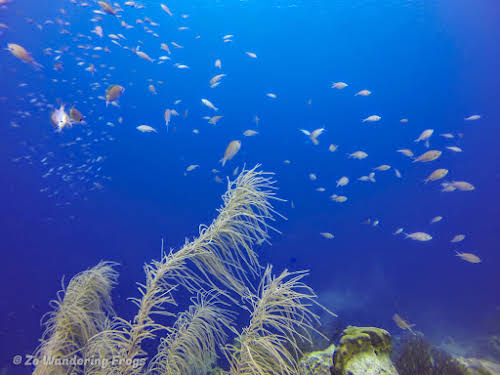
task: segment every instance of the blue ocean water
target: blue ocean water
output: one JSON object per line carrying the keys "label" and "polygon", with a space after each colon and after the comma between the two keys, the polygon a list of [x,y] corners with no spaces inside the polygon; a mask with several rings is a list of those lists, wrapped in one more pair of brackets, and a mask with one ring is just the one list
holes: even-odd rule
{"label": "blue ocean water", "polygon": [[[272,247],[266,244],[256,249],[263,264],[272,263],[275,269],[311,270],[307,281],[319,295],[319,301],[339,315],[339,324],[380,326],[398,332],[391,315],[398,313],[439,344],[448,337],[465,340],[500,332],[499,263],[498,240],[500,172],[498,74],[500,27],[500,11],[495,1],[376,1],[366,0],[338,1],[193,1],[169,0],[173,18],[165,14],[154,0],[144,0],[142,9],[132,8],[120,1],[120,18],[92,13],[100,8],[96,2],[53,0],[46,2],[15,0],[0,9],[1,45],[20,44],[44,67],[40,72],[3,49],[0,54],[0,166],[2,271],[0,275],[0,368],[10,367],[13,355],[34,352],[41,334],[40,320],[64,280],[104,259],[119,262],[120,282],[113,294],[117,312],[130,319],[136,309],[126,298],[137,296],[136,283],[144,279],[142,264],[159,257],[162,238],[166,247],[175,249],[197,234],[199,224],[209,224],[215,217],[226,187],[225,178],[237,167],[260,165],[263,170],[275,173],[279,197],[288,200],[274,205],[286,218],[272,223],[282,234],[272,234]],[[50,112],[61,103],[80,109],[87,123],[56,133],[50,123]],[[416,164],[395,150],[409,147],[417,156],[428,150],[415,140],[424,129],[434,129],[429,148],[444,151],[437,161]],[[441,192],[440,181],[422,183],[435,168],[450,169],[446,180],[470,181],[476,188],[472,192]],[[116,106],[106,106],[102,98],[109,83],[126,87]],[[223,167],[218,163],[229,141],[242,140],[241,151]],[[420,243],[392,233],[401,226],[407,233],[425,231],[434,239]],[[391,165],[391,170],[376,173],[376,183],[356,181],[381,164]],[[160,43],[178,43],[183,49],[170,45],[171,59],[159,65]],[[483,262],[473,265],[455,256],[455,250],[477,254]],[[313,130],[322,127],[326,129],[315,146],[299,129]],[[162,115],[166,108],[175,108],[181,115],[173,117],[168,133]],[[142,59],[130,51],[138,45],[155,60],[155,64]],[[359,150],[369,153],[365,160],[349,159],[346,154]],[[142,123],[154,127],[159,133],[141,133],[135,128]],[[209,78],[224,73],[221,86],[210,88]],[[346,203],[333,203],[328,197],[334,193],[349,197]],[[217,114],[224,116],[214,127],[202,117]],[[346,187],[336,188],[336,181],[344,175],[352,180]],[[115,46],[107,35],[122,33],[126,37]],[[459,233],[467,234],[465,241],[453,245],[450,238]],[[203,97],[221,109],[216,113],[201,104]],[[91,32],[97,23],[105,29],[103,39]],[[361,120],[376,113],[382,120],[365,124]],[[342,91],[329,87],[335,81],[349,84]],[[146,16],[160,26],[135,23]],[[248,128],[260,132],[252,138],[241,135]],[[217,168],[224,183],[216,183],[212,169]],[[354,96],[361,89],[373,91],[369,97]],[[84,70],[91,62],[97,67],[94,75]],[[64,70],[52,69],[57,55]],[[336,237],[328,241],[319,232],[332,232]],[[476,113],[482,117],[472,122],[463,119]],[[445,146],[459,146],[464,152],[454,153]],[[430,225],[431,218],[443,215],[443,221]],[[157,96],[148,91],[148,84],[155,84]],[[331,143],[339,146],[333,154],[327,149]],[[201,167],[184,174],[191,163]],[[227,34],[235,35],[228,44],[222,41]],[[91,50],[95,47],[109,47],[109,52]],[[177,69],[174,63],[189,65],[189,69]],[[223,63],[220,70],[213,66],[217,58]],[[403,178],[396,178],[393,168],[399,169]],[[134,28],[120,27],[121,19]],[[258,55],[255,60],[244,53],[248,51]],[[379,220],[377,227],[363,222]],[[438,134],[453,133],[453,140]],[[145,32],[144,25],[160,36]]]}

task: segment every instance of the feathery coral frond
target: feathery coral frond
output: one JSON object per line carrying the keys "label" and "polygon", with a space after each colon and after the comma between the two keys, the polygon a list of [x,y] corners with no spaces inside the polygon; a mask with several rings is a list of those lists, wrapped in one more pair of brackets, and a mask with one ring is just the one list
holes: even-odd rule
{"label": "feathery coral frond", "polygon": [[[257,170],[257,166],[249,170],[243,170],[234,181],[228,181],[228,189],[222,197],[223,203],[222,207],[218,209],[218,217],[208,226],[200,225],[199,236],[175,253],[171,253],[168,257],[180,257],[190,260],[202,274],[204,281],[212,288],[217,288],[210,278],[212,277],[221,284],[243,296],[248,292],[245,283],[248,279],[248,272],[255,276],[259,274],[261,269],[256,255],[252,249],[252,245],[268,240],[268,229],[278,231],[269,225],[269,221],[273,221],[275,215],[280,216],[273,208],[271,200],[281,200],[275,196],[276,188],[270,174]],[[197,286],[186,284],[186,280],[192,280],[191,275],[185,275],[181,273],[176,278],[177,282],[187,287],[192,292],[196,291]]]}
{"label": "feathery coral frond", "polygon": [[[251,246],[269,239],[269,230],[276,230],[268,224],[277,214],[270,202],[276,200],[274,182],[269,174],[257,170],[258,166],[249,170],[243,170],[236,180],[230,181],[217,217],[209,226],[200,226],[199,236],[176,251],[162,252],[161,260],[144,265],[146,281],[138,286],[140,297],[131,299],[139,311],[131,322],[115,316],[111,306],[110,292],[118,277],[111,263],[103,263],[74,277],[65,291],[64,297],[54,302],[55,311],[50,313],[45,334],[37,354],[38,358],[45,356],[64,358],[76,354],[84,360],[84,366],[69,365],[65,367],[41,364],[35,368],[35,375],[66,375],[71,374],[104,375],[191,375],[205,373],[226,338],[225,330],[230,329],[238,336],[236,344],[224,346],[223,351],[230,363],[230,375],[291,375],[299,373],[298,362],[301,353],[299,347],[301,341],[311,342],[311,333],[319,318],[310,309],[316,298],[313,290],[301,281],[308,272],[283,272],[275,278],[269,265],[265,270],[257,291],[250,289],[251,280],[263,271]],[[222,294],[232,300],[231,291],[250,303],[251,323],[239,334],[231,325],[233,315],[218,298]],[[197,294],[188,310],[180,314],[174,326],[169,328],[152,318],[156,315],[176,316],[167,310],[167,306],[176,304],[172,293],[180,286]],[[167,336],[162,339],[157,354],[146,369],[147,354],[143,347],[144,340],[155,339],[159,330],[166,330]]]}
{"label": "feathery coral frond", "polygon": [[150,373],[156,375],[190,375],[206,373],[216,357],[216,350],[223,345],[226,337],[225,330],[230,327],[233,316],[231,312],[226,309],[213,292],[202,292],[192,299],[192,304],[187,311],[180,314],[174,326],[168,329],[169,333],[166,338],[162,339],[157,354],[150,364]]}
{"label": "feathery coral frond", "polygon": [[[85,370],[85,375],[100,375],[109,374],[133,375],[140,374],[146,362],[146,354],[141,345],[144,340],[155,338],[155,331],[167,329],[162,325],[157,323],[150,317],[154,314],[174,316],[174,314],[165,311],[165,305],[175,305],[175,301],[172,296],[172,292],[175,287],[166,281],[165,274],[173,269],[160,262],[154,262],[144,266],[146,284],[139,284],[139,291],[143,297],[130,299],[138,306],[139,310],[132,323],[117,317],[111,322],[109,329],[102,331],[90,339],[85,352],[85,356],[88,361],[88,365]],[[119,359],[104,366],[100,365],[110,358]]]}
{"label": "feathery coral frond", "polygon": [[[261,269],[256,256],[251,247],[254,243],[267,240],[270,227],[267,222],[273,219],[274,214],[278,215],[270,203],[271,199],[279,200],[274,193],[275,187],[269,173],[258,171],[257,166],[249,170],[243,170],[234,182],[229,181],[227,190],[223,197],[223,205],[218,211],[218,216],[210,226],[200,226],[200,235],[191,242],[187,242],[180,250],[163,253],[160,261],[153,261],[145,266],[146,284],[138,284],[141,297],[131,299],[140,309],[131,324],[119,319],[114,323],[113,329],[100,333],[90,341],[88,350],[89,356],[117,354],[124,360],[116,367],[108,369],[107,374],[138,375],[143,367],[130,365],[136,360],[144,357],[145,353],[141,347],[142,342],[146,339],[155,337],[155,331],[168,328],[153,321],[152,314],[172,315],[165,311],[165,305],[176,304],[171,293],[180,283],[191,292],[195,292],[205,287],[218,290],[217,282],[243,296],[249,294],[248,287],[244,284],[248,279],[247,271],[256,276]],[[86,370],[86,375],[95,375],[103,373],[99,368]],[[190,262],[201,275],[195,273]]]}
{"label": "feathery coral frond", "polygon": [[301,353],[298,340],[311,341],[310,333],[315,331],[314,324],[320,319],[309,309],[316,297],[312,289],[301,281],[307,275],[307,271],[295,272],[284,271],[277,277],[272,276],[272,267],[268,266],[264,274],[258,290],[258,294],[249,296],[252,307],[252,313],[250,323],[239,336],[238,345],[227,345],[225,351],[227,358],[230,363],[230,375],[290,375],[299,373],[298,360]]}
{"label": "feathery coral frond", "polygon": [[35,355],[39,361],[34,371],[34,375],[45,375],[77,373],[83,371],[76,364],[60,365],[50,364],[54,361],[78,355],[81,357],[81,352],[90,338],[96,334],[105,327],[108,314],[113,314],[112,303],[110,293],[117,280],[118,274],[113,268],[116,263],[106,262],[101,262],[94,267],[78,274],[71,279],[67,287],[58,294],[58,299],[51,302],[54,310],[48,314],[45,323],[46,329],[42,338],[42,342]]}

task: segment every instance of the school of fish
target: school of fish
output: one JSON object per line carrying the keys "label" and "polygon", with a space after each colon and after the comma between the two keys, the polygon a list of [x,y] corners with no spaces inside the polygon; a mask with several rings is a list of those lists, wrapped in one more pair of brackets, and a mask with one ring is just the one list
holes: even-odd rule
{"label": "school of fish", "polygon": [[[170,137],[191,113],[197,114],[203,122],[190,130],[195,137],[212,129],[226,126],[225,107],[217,92],[234,79],[225,69],[231,64],[222,52],[211,57],[205,82],[206,90],[195,98],[167,100],[152,115],[158,120],[153,123],[130,122],[120,115],[121,106],[135,106],[132,91],[148,98],[164,96],[167,89],[166,81],[170,75],[188,74],[197,68],[193,62],[183,60],[182,50],[197,48],[192,44],[203,38],[190,23],[190,15],[176,12],[165,3],[146,6],[134,1],[121,2],[69,0],[67,8],[58,10],[52,19],[40,20],[26,19],[39,33],[47,29],[55,30],[65,39],[64,43],[27,49],[23,45],[27,40],[18,40],[5,24],[1,32],[12,41],[4,46],[4,60],[12,65],[11,71],[32,69],[54,88],[63,85],[71,87],[75,95],[59,97],[36,91],[33,82],[20,81],[18,87],[23,93],[21,100],[33,109],[16,111],[9,125],[13,128],[39,114],[45,115],[47,128],[55,139],[60,139],[57,150],[39,142],[23,141],[24,153],[13,158],[13,162],[41,165],[43,171],[42,182],[54,178],[54,183],[42,185],[40,191],[55,199],[64,196],[57,204],[63,206],[72,205],[68,196],[86,199],[89,191],[101,190],[112,177],[104,175],[103,164],[110,156],[106,154],[107,145],[120,137],[120,127],[132,128],[136,137]],[[417,168],[422,171],[420,181],[413,182],[437,193],[469,194],[477,188],[457,171],[441,162],[445,154],[452,157],[464,151],[457,143],[464,137],[460,132],[436,134],[434,129],[419,127],[405,145],[394,147],[392,163],[371,162],[370,157],[376,150],[365,148],[345,149],[330,138],[328,125],[319,124],[308,129],[296,126],[283,136],[292,142],[294,135],[308,148],[329,151],[335,157],[349,159],[353,163],[362,163],[366,173],[354,175],[348,171],[336,171],[335,180],[323,182],[319,170],[304,176],[304,183],[313,184],[314,191],[321,193],[331,191],[324,200],[339,207],[357,199],[350,192],[353,185],[373,186],[377,179],[404,178],[404,169]],[[204,169],[210,172],[215,183],[223,183],[222,172],[215,168],[219,160],[221,169],[234,168],[228,175],[236,175],[239,169],[235,164],[244,164],[246,148],[256,149],[260,139],[266,137],[265,127],[259,127],[261,113],[245,123],[240,140],[229,137],[217,142],[220,154],[182,165],[182,173],[187,177]],[[446,217],[434,216],[417,228],[406,231],[402,226],[387,232],[397,238],[412,240],[422,246],[440,235],[427,233],[437,228]],[[130,76],[138,69],[154,73],[156,68],[171,67],[160,77],[140,82],[115,73],[118,68],[105,62],[109,54],[130,62]],[[325,88],[335,95],[352,95],[352,100],[365,101],[378,94],[355,82],[325,82]],[[380,127],[391,120],[382,113],[359,113],[359,131]],[[226,54],[237,54],[254,65],[265,58],[257,46],[239,46]],[[455,247],[449,249],[451,255],[471,264],[481,263],[482,259],[468,248],[466,252]],[[93,26],[85,32],[73,30],[69,14],[77,13],[90,21]],[[262,97],[272,105],[282,100],[284,89],[262,90]],[[222,32],[218,39],[221,45],[236,43],[238,35]],[[478,114],[459,114],[456,121],[479,121],[483,117]],[[410,331],[413,326],[395,313],[393,318],[397,326]],[[332,240],[338,237],[329,227],[318,233],[325,239]],[[384,227],[380,218],[368,218],[362,223],[375,227]],[[453,246],[466,240],[466,234],[457,234],[447,241]],[[72,80],[60,79],[59,72],[72,69],[76,72]],[[175,25],[175,33],[163,33],[163,24]],[[409,126],[410,118],[399,118],[399,126]],[[308,99],[304,106],[312,106],[312,99]],[[286,158],[284,164],[292,164],[291,158]],[[75,131],[73,139],[56,137],[70,136]]]}

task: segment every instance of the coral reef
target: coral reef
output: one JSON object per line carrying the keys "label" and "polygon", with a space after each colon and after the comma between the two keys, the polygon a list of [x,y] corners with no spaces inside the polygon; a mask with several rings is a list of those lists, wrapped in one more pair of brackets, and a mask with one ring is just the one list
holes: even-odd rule
{"label": "coral reef", "polygon": [[404,338],[398,352],[395,356],[395,365],[400,375],[465,375],[469,374],[467,368],[449,354],[434,347],[421,336],[417,335]]}
{"label": "coral reef", "polygon": [[468,371],[467,374],[470,375],[500,375],[500,364],[492,362],[487,360],[475,358],[468,358],[458,357],[457,359],[460,363],[466,367]]}
{"label": "coral reef", "polygon": [[[237,375],[265,374],[287,375],[298,374],[302,343],[311,341],[311,334],[321,334],[313,327],[320,321],[310,306],[317,305],[315,292],[302,281],[308,272],[289,272],[285,270],[277,276],[273,275],[271,266],[263,267],[252,249],[253,244],[269,240],[268,230],[275,230],[269,224],[277,214],[270,202],[276,200],[274,182],[269,174],[259,171],[257,167],[242,171],[235,181],[230,181],[217,216],[209,226],[200,226],[199,236],[176,251],[162,252],[161,260],[144,265],[146,281],[138,284],[140,296],[131,300],[139,310],[131,321],[119,317],[113,312],[110,294],[118,276],[112,263],[102,263],[74,277],[55,305],[55,311],[50,313],[42,343],[37,352],[36,375],[79,375],[198,375],[213,373]],[[193,294],[190,306],[183,312],[174,315],[168,308],[176,306],[175,293]],[[241,332],[233,324],[236,314],[234,307],[242,308],[250,314],[250,322]],[[65,360],[75,357],[79,360],[67,366],[44,364],[47,357]],[[229,372],[212,367],[221,353],[229,363]],[[156,354],[150,360],[144,344],[160,341]],[[253,285],[256,279],[260,279],[258,286]],[[227,343],[232,334],[233,343]]]}
{"label": "coral reef", "polygon": [[498,361],[500,358],[500,335],[486,335],[488,336],[477,337],[473,342],[473,350],[470,350],[467,356],[474,357],[479,357],[490,360],[494,361]]}
{"label": "coral reef", "polygon": [[329,346],[329,347],[322,351],[316,351],[305,354],[301,360],[299,364],[300,370],[300,374],[305,375],[331,375],[330,369],[333,364],[333,356],[335,349],[335,345],[333,344]]}
{"label": "coral reef", "polygon": [[390,358],[390,354],[392,349],[392,342],[390,334],[385,330],[373,327],[360,327],[350,326],[345,329],[333,356],[333,375],[362,375],[380,374],[391,375],[398,374]]}

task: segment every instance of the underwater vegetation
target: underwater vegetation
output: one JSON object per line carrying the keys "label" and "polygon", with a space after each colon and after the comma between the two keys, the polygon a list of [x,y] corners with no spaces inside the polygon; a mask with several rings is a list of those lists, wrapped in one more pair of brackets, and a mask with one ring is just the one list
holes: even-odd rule
{"label": "underwater vegetation", "polygon": [[[107,327],[108,317],[114,315],[110,296],[111,290],[117,279],[118,274],[113,268],[114,264],[109,262],[102,262],[90,270],[81,273],[72,278],[67,287],[63,288],[57,300],[50,302],[54,310],[46,315],[46,329],[41,339],[42,343],[35,356],[39,359],[49,356],[56,358],[69,357],[80,352],[87,344],[90,339]],[[66,365],[46,363],[35,368],[34,374],[57,374],[72,373],[76,371],[75,365],[70,363]]]}
{"label": "underwater vegetation", "polygon": [[[176,251],[162,252],[161,258],[143,266],[147,280],[138,284],[139,296],[130,300],[138,307],[135,317],[129,321],[119,317],[112,308],[111,292],[118,279],[117,263],[103,262],[73,277],[67,288],[63,288],[45,322],[46,329],[36,354],[37,360],[35,375],[58,374],[80,374],[93,375],[116,374],[126,375],[151,374],[203,374],[209,372],[218,356],[226,357],[229,367],[225,374],[277,374],[290,375],[299,373],[300,342],[310,342],[312,333],[320,334],[314,327],[320,320],[310,307],[317,305],[315,292],[302,281],[307,271],[292,272],[284,271],[276,276],[271,266],[262,267],[252,245],[269,240],[268,231],[274,229],[268,224],[278,215],[270,202],[276,199],[274,182],[269,174],[255,169],[243,170],[234,181],[230,181],[217,217],[209,226],[200,225],[199,236]],[[191,305],[183,312],[176,314],[168,310],[177,306],[174,296],[182,290],[192,294]],[[240,331],[235,325],[236,307],[250,315],[249,324]],[[160,339],[156,354],[150,360],[144,348],[144,342]],[[67,360],[75,357],[79,360],[66,364]],[[175,319],[172,325],[167,323],[169,319]]]}
{"label": "underwater vegetation", "polygon": [[406,337],[402,343],[400,348],[394,359],[395,365],[400,375],[465,375],[469,374],[467,368],[446,352],[433,347],[429,342],[419,335],[412,335]]}

